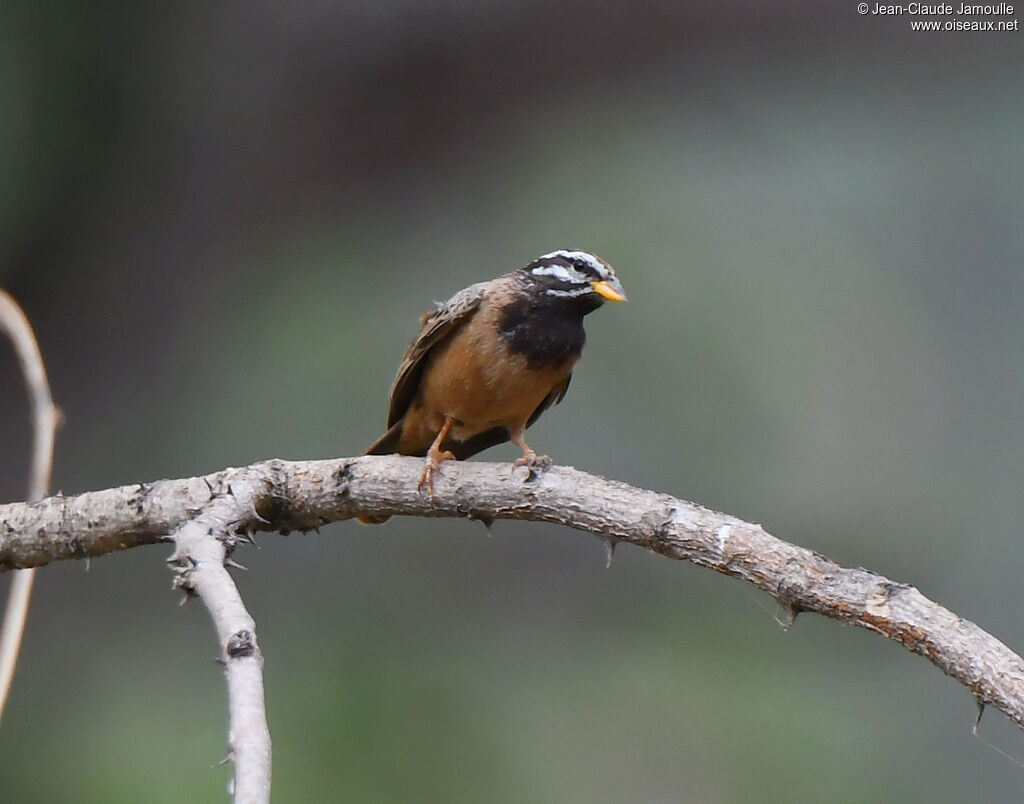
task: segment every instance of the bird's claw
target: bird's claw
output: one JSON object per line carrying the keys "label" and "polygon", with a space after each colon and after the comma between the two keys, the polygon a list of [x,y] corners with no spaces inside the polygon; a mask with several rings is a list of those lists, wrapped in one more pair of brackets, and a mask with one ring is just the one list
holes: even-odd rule
{"label": "bird's claw", "polygon": [[546,455],[538,455],[534,452],[531,449],[513,463],[513,471],[522,466],[526,466],[528,471],[527,480],[532,480],[539,474],[545,472],[552,465],[552,459]]}
{"label": "bird's claw", "polygon": [[422,491],[425,485],[429,496],[432,502],[434,498],[433,483],[433,477],[435,473],[439,472],[441,463],[447,460],[455,460],[455,455],[450,451],[447,450],[443,451],[428,453],[426,460],[417,485],[417,490]]}

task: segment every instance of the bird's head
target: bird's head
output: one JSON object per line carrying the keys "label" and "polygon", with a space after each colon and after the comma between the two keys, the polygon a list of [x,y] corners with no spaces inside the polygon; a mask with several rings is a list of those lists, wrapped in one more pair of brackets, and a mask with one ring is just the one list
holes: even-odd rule
{"label": "bird's head", "polygon": [[521,269],[527,280],[537,291],[542,298],[554,300],[577,300],[587,309],[595,309],[606,301],[626,302],[626,295],[610,264],[593,254],[581,250],[562,249],[543,255]]}

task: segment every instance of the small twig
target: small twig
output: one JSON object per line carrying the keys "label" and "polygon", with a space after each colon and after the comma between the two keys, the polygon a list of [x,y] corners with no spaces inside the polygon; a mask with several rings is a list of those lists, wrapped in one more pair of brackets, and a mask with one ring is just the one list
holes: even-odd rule
{"label": "small twig", "polygon": [[[32,501],[42,499],[49,489],[55,436],[60,417],[59,411],[53,403],[42,357],[31,326],[18,304],[4,291],[0,289],[0,326],[7,334],[13,345],[30,396],[34,437],[27,500]],[[15,574],[12,581],[0,633],[0,718],[3,713],[13,679],[25,626],[35,569],[27,569]]]}

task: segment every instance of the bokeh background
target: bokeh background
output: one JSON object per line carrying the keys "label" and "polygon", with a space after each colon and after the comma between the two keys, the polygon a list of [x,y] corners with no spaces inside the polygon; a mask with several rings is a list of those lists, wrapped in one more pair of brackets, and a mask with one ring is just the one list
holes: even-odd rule
{"label": "bokeh background", "polygon": [[[908,19],[858,15],[851,2],[601,4],[507,0],[487,4],[350,0],[342,3],[8,3],[0,31],[0,283],[22,302],[36,328],[66,423],[59,436],[54,483],[65,494],[268,459],[355,455],[380,434],[397,361],[430,302],[563,245],[591,249],[616,264],[631,301],[590,316],[588,349],[566,400],[531,430],[531,443],[560,462],[674,494],[762,523],[774,534],[915,586],[1018,649],[1024,649],[1021,463],[1024,456],[1024,179],[1021,33],[911,33]],[[261,629],[274,748],[276,802],[971,802],[1019,800],[1024,778],[1024,736],[993,711],[973,737],[974,700],[925,660],[870,634],[807,615],[783,632],[773,602],[738,582],[623,546],[609,571],[599,539],[553,527],[512,523],[395,520],[380,529],[339,523],[316,534],[264,537],[238,580]],[[212,629],[200,605],[179,608],[162,546],[41,570],[18,678],[0,733],[0,800],[7,802],[224,802],[225,696]],[[0,500],[23,498],[29,445],[28,408],[9,348],[0,349]]]}

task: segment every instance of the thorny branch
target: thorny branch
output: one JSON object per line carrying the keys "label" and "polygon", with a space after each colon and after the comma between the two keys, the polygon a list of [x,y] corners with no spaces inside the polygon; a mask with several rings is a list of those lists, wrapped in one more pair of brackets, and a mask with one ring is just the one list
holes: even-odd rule
{"label": "thorny branch", "polygon": [[274,460],[195,478],[161,481],[0,507],[0,570],[45,564],[51,561],[92,556],[159,541],[192,522],[206,522],[211,508],[240,535],[259,530],[305,530],[361,514],[464,517],[490,523],[497,519],[521,519],[556,523],[602,536],[612,545],[622,540],[667,557],[685,560],[746,581],[770,594],[794,616],[806,610],[864,628],[899,642],[969,688],[980,704],[991,704],[1024,729],[1024,661],[993,636],[922,595],[917,589],[863,569],[843,568],[822,554],[773,538],[760,526],[675,498],[560,466],[528,479],[525,468],[512,473],[507,464],[472,462],[446,463],[435,481],[433,499],[417,490],[421,459],[387,456],[299,462]]}
{"label": "thorny branch", "polygon": [[237,511],[252,506],[246,490],[220,492],[210,485],[208,502],[194,519],[185,521],[171,534],[177,548],[168,560],[176,575],[174,584],[188,596],[199,596],[212,617],[218,636],[228,689],[229,715],[229,759],[234,762],[233,793],[236,804],[265,804],[270,801],[271,779],[271,740],[266,717],[263,681],[263,657],[256,640],[255,622],[246,609],[238,590],[226,567],[238,566],[230,557],[239,539]]}

